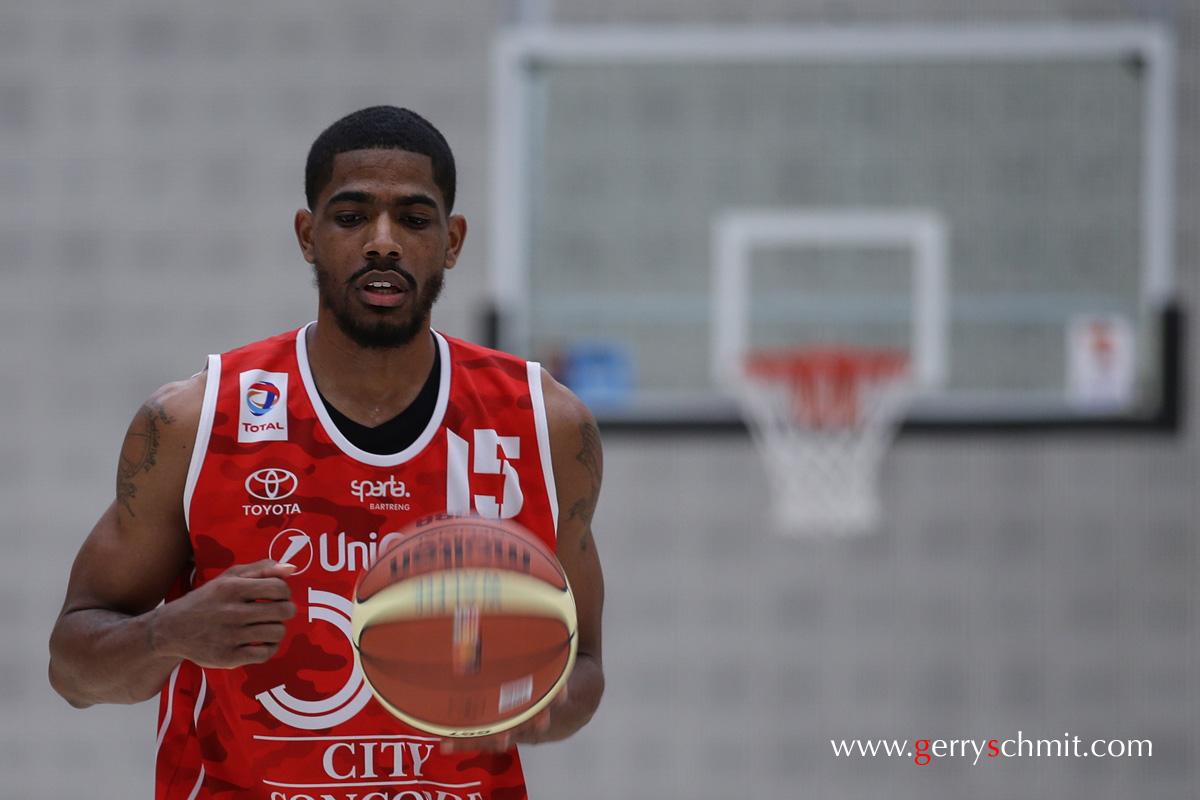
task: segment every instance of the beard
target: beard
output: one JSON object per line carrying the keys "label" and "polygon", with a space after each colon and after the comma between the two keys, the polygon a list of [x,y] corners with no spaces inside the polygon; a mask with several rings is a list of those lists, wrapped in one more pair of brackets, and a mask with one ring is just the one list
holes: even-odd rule
{"label": "beard", "polygon": [[331,312],[340,330],[357,345],[369,349],[391,349],[409,344],[421,333],[444,286],[444,270],[437,271],[420,285],[411,273],[399,268],[384,269],[398,274],[408,285],[408,290],[412,295],[408,313],[398,319],[396,311],[356,307],[351,300],[352,285],[360,277],[370,271],[380,269],[377,265],[370,265],[357,272],[343,284],[337,284],[332,276],[314,261],[315,282],[322,306]]}

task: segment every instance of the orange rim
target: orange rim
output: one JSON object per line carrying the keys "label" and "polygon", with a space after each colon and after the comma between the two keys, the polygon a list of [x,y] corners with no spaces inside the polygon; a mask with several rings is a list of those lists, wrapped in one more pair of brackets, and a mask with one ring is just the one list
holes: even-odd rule
{"label": "orange rim", "polygon": [[851,428],[860,421],[860,395],[864,387],[882,384],[902,379],[908,374],[909,356],[904,351],[838,346],[824,346],[753,351],[745,358],[745,373],[751,381],[768,384],[782,384],[788,387],[792,400],[792,412],[797,422],[806,427],[819,428]]}

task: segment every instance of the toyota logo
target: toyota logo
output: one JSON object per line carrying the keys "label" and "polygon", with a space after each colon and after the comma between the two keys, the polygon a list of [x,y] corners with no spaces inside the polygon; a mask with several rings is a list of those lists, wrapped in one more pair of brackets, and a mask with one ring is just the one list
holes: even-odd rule
{"label": "toyota logo", "polygon": [[259,470],[251,474],[245,481],[245,487],[249,494],[260,500],[277,500],[288,497],[294,493],[298,487],[298,479],[292,472],[282,469],[268,468]]}

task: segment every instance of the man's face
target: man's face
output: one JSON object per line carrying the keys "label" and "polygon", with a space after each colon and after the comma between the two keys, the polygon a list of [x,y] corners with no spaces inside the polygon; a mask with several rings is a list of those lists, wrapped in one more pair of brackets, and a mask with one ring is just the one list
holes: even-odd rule
{"label": "man's face", "polygon": [[313,209],[297,212],[296,231],[303,253],[314,268],[321,306],[340,330],[360,347],[387,348],[405,345],[426,329],[431,309],[442,288],[445,270],[454,267],[467,229],[463,217],[446,215],[443,197],[434,180],[430,157],[395,149],[371,149],[341,153],[334,158],[332,179],[322,190]]}

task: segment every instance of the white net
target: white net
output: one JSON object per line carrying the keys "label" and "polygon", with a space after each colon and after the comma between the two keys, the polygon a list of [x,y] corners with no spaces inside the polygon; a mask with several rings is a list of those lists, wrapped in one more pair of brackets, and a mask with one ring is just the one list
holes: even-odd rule
{"label": "white net", "polygon": [[883,457],[896,432],[913,388],[905,355],[888,351],[836,349],[751,354],[745,365],[744,379],[736,393],[754,440],[764,460],[771,482],[772,518],[780,531],[790,535],[851,535],[875,531],[879,520],[879,472]]}

